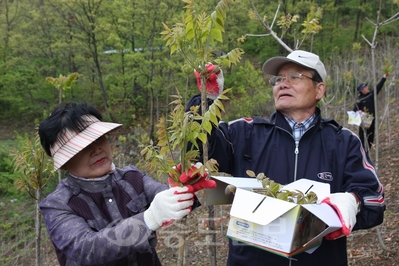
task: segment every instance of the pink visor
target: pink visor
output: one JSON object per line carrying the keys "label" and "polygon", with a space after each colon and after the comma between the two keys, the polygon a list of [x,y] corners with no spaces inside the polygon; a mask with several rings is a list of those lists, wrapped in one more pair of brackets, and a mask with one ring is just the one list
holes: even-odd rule
{"label": "pink visor", "polygon": [[113,130],[122,126],[122,124],[111,123],[107,122],[103,122],[99,120],[95,117],[91,115],[85,115],[81,117],[83,118],[82,124],[87,127],[81,132],[78,132],[67,129],[61,132],[57,140],[51,148],[50,147],[51,154],[54,160],[54,171],[61,167],[74,156],[88,146],[93,142],[105,134]]}

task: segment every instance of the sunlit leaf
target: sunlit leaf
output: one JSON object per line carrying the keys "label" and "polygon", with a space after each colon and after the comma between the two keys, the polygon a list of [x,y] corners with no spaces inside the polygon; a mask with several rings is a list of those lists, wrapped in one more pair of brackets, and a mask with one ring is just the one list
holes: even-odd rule
{"label": "sunlit leaf", "polygon": [[252,170],[246,170],[246,174],[250,177],[254,177],[255,179],[256,175]]}
{"label": "sunlit leaf", "polygon": [[201,133],[198,135],[198,139],[203,143],[207,143],[207,134],[205,133]]}

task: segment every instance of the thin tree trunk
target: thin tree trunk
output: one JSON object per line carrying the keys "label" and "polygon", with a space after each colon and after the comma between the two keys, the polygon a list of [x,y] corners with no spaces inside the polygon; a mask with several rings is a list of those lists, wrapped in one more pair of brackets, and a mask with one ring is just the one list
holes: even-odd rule
{"label": "thin tree trunk", "polygon": [[[185,234],[183,233],[181,238],[179,238],[179,246],[178,251],[177,266],[183,266],[186,264],[185,261],[185,257],[186,251],[185,253],[186,248],[185,241]],[[182,230],[184,230],[186,229],[187,221],[187,217],[185,217],[181,219],[181,221],[182,227],[181,225]]]}
{"label": "thin tree trunk", "polygon": [[36,266],[40,266],[41,264],[40,250],[41,244],[41,218],[39,204],[41,197],[41,191],[42,190],[38,189],[36,191],[36,207],[35,220],[36,240]]}
{"label": "thin tree trunk", "polygon": [[111,118],[112,118],[109,112],[108,108],[107,95],[105,87],[103,80],[101,68],[98,57],[98,53],[96,51],[93,55],[95,58],[95,65],[97,69],[97,72],[99,84],[101,89],[101,93],[104,107],[106,115]]}
{"label": "thin tree trunk", "polygon": [[390,101],[389,96],[391,92],[390,90],[391,86],[391,82],[388,86],[388,90],[386,94],[387,95],[389,95],[385,98],[387,98],[386,103],[387,101],[387,121],[388,135],[389,139],[388,137],[388,144],[390,148],[391,142],[391,133],[390,118],[389,120],[390,116]]}
{"label": "thin tree trunk", "polygon": [[[375,88],[374,94],[375,116],[375,137],[376,141],[375,152],[375,167],[376,173],[378,173],[379,161],[379,126],[378,128],[379,123],[378,106],[377,99],[377,95],[378,93]],[[375,28],[373,38],[370,46],[371,46],[372,63],[373,79],[374,84],[377,84],[376,74],[375,59],[375,47],[377,46],[376,39],[380,25],[380,16],[382,4],[382,0],[380,0],[380,4],[379,9],[377,13],[377,21],[375,24]],[[377,226],[377,233],[380,244],[384,250],[386,250],[386,246],[382,237],[382,234],[380,230],[379,226]]]}
{"label": "thin tree trunk", "polygon": [[[62,91],[62,86],[60,86],[59,91],[59,100],[58,104],[61,104],[62,102],[62,95],[63,89]],[[62,176],[62,170],[60,169],[58,169],[58,181],[61,182]],[[56,77],[55,74],[54,77]]]}
{"label": "thin tree trunk", "polygon": [[208,205],[208,215],[209,229],[209,233],[208,237],[210,238],[208,242],[208,248],[210,255],[210,260],[211,266],[216,266],[217,261],[216,258],[216,244],[215,246],[216,240],[216,233],[214,220],[215,216],[214,205],[210,205],[209,207]]}
{"label": "thin tree trunk", "polygon": [[[210,257],[210,260],[211,266],[216,266],[216,248],[215,244],[216,242],[216,238],[214,220],[214,205],[209,205],[208,208],[209,233],[208,237],[210,241],[206,241],[208,242],[208,249]],[[201,104],[202,116],[208,109],[208,105],[206,89],[206,79],[202,74],[201,77],[201,84],[202,88],[201,93]],[[203,163],[205,164],[208,160],[208,145],[207,143],[203,143]]]}

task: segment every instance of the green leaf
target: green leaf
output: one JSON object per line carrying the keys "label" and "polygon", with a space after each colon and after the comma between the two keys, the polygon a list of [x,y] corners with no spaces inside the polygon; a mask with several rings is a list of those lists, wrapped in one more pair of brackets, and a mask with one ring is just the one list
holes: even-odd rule
{"label": "green leaf", "polygon": [[172,55],[173,54],[177,51],[178,47],[178,45],[174,44],[175,45],[171,45],[171,50],[170,54]]}
{"label": "green leaf", "polygon": [[216,116],[216,114],[211,112],[210,115],[210,121],[216,126],[217,126],[219,122]]}
{"label": "green leaf", "polygon": [[198,135],[198,139],[200,139],[202,143],[207,143],[207,134],[205,133],[199,133]]}
{"label": "green leaf", "polygon": [[[224,107],[222,101],[220,100],[219,97],[212,103],[217,106],[219,110],[222,110],[220,111],[224,112]],[[224,97],[226,98],[223,100],[228,100],[228,98],[227,97],[223,95],[222,97],[220,97],[220,98]]]}
{"label": "green leaf", "polygon": [[280,187],[281,186],[277,183],[273,182],[270,186],[270,189],[273,193],[277,193],[279,191]]}
{"label": "green leaf", "polygon": [[145,147],[142,151],[141,149],[141,153],[139,154],[144,155],[148,152],[148,147]]}
{"label": "green leaf", "polygon": [[73,73],[69,75],[68,75],[66,80],[65,83],[65,88],[70,88],[73,82],[78,78],[78,74],[77,73]]}
{"label": "green leaf", "polygon": [[204,130],[208,133],[211,134],[212,129],[212,125],[209,121],[209,120],[205,121],[204,120],[202,127],[203,125]]}
{"label": "green leaf", "polygon": [[186,28],[186,39],[189,41],[193,39],[194,39],[195,35],[195,33],[193,29],[187,30]]}
{"label": "green leaf", "polygon": [[277,195],[277,199],[284,200],[284,201],[288,201],[288,193],[282,192],[284,193],[278,193]]}
{"label": "green leaf", "polygon": [[220,42],[223,42],[222,32],[218,29],[217,28],[213,28],[211,32],[211,36],[216,40]]}
{"label": "green leaf", "polygon": [[218,18],[216,20],[216,24],[219,30],[223,32],[224,32],[224,21],[222,19]]}

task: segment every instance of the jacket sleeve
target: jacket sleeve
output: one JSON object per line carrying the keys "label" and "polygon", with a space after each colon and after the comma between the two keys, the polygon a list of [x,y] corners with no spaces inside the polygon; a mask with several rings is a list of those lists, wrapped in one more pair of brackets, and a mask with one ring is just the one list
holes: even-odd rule
{"label": "jacket sleeve", "polygon": [[224,122],[220,122],[217,128],[213,128],[212,133],[208,140],[209,145],[208,146],[208,154],[209,158],[215,159],[219,165],[219,172],[223,172],[231,174],[234,172],[234,168],[233,147],[232,140],[230,139],[230,135],[229,128],[228,124]]}
{"label": "jacket sleeve", "polygon": [[[185,110],[186,112],[190,110],[190,107],[195,106],[200,106],[199,113],[200,114],[202,114],[201,105],[201,94],[196,94],[198,95],[193,96],[189,101],[186,106]],[[207,103],[209,107],[213,102],[213,100],[208,98],[207,99],[208,102]]]}
{"label": "jacket sleeve", "polygon": [[359,109],[357,103],[358,100],[356,98],[356,101],[354,105],[353,110],[354,112],[359,111]]}
{"label": "jacket sleeve", "polygon": [[346,161],[343,183],[344,191],[356,193],[360,201],[360,211],[357,215],[357,222],[353,230],[370,228],[382,224],[385,209],[384,192],[383,187],[378,178],[375,169],[368,156],[362,147],[360,140],[353,134],[350,138],[350,145]]}
{"label": "jacket sleeve", "polygon": [[384,78],[383,76],[379,82],[376,87],[377,91],[377,96],[381,90],[382,89],[384,84],[386,80],[385,76]]}
{"label": "jacket sleeve", "polygon": [[[55,246],[68,257],[80,265],[98,265],[117,260],[138,252],[152,253],[150,240],[156,236],[146,228],[144,221],[143,212],[125,219],[109,223],[97,216],[95,221],[87,221],[72,211],[68,204],[71,193],[67,187],[61,187],[40,202],[40,207],[50,237]],[[144,175],[144,188],[146,196],[140,199],[144,201],[146,197],[150,203],[156,193],[167,188],[167,187]],[[101,230],[96,230],[92,223],[103,223],[107,226],[99,226]]]}

